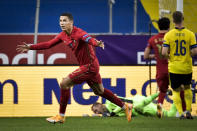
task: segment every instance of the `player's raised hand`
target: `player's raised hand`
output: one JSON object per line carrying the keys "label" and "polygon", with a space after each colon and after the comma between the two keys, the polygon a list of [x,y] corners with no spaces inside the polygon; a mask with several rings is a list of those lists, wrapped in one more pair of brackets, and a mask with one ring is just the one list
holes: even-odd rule
{"label": "player's raised hand", "polygon": [[99,47],[101,47],[104,51],[104,42],[102,40],[98,41],[100,40],[96,40]]}
{"label": "player's raised hand", "polygon": [[29,51],[30,49],[30,44],[27,44],[26,42],[22,42],[24,43],[20,45],[17,45],[17,49],[16,47],[17,52],[23,53]]}

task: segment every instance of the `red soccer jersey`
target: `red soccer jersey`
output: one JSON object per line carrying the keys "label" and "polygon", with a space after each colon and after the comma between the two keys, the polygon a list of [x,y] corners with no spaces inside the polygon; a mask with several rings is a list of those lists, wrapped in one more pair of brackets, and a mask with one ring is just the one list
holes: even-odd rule
{"label": "red soccer jersey", "polygon": [[162,43],[163,43],[163,39],[165,34],[164,33],[160,33],[154,36],[149,39],[147,47],[149,47],[149,48],[154,50],[155,55],[157,63],[156,65],[157,73],[167,73],[168,71],[168,60],[163,58],[161,58],[161,53],[159,55],[159,49],[161,52]]}
{"label": "red soccer jersey", "polygon": [[72,31],[70,35],[68,35],[64,32],[62,32],[53,39],[47,42],[43,42],[33,45],[31,45],[30,49],[37,50],[47,49],[57,44],[62,42],[70,48],[71,48],[77,59],[80,65],[83,65],[95,63],[92,65],[97,66],[99,66],[98,60],[95,53],[94,46],[97,46],[97,43],[94,38],[93,38],[84,31],[81,29],[74,26]]}

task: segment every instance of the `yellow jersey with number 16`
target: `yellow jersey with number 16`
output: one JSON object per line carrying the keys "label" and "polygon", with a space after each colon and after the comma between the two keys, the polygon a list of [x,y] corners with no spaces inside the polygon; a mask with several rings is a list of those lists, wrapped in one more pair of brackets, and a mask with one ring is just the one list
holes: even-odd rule
{"label": "yellow jersey with number 16", "polygon": [[165,33],[163,46],[165,47],[169,47],[169,51],[170,51],[168,68],[169,72],[177,74],[188,74],[192,73],[192,60],[190,50],[193,48],[197,47],[195,35],[193,32],[185,28],[181,28],[181,29],[176,28],[171,30],[166,34]]}

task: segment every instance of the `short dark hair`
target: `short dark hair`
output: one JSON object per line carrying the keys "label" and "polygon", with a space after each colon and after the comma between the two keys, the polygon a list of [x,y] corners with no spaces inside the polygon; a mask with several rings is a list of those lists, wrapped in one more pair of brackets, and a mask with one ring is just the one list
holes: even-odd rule
{"label": "short dark hair", "polygon": [[170,26],[170,22],[169,18],[165,17],[163,17],[158,20],[158,25],[160,30],[168,30]]}
{"label": "short dark hair", "polygon": [[183,16],[182,12],[178,11],[175,11],[173,14],[173,21],[175,24],[179,24],[184,20],[184,16]]}
{"label": "short dark hair", "polygon": [[73,17],[71,13],[62,13],[61,16],[66,16],[70,19],[68,20],[71,20],[73,21]]}

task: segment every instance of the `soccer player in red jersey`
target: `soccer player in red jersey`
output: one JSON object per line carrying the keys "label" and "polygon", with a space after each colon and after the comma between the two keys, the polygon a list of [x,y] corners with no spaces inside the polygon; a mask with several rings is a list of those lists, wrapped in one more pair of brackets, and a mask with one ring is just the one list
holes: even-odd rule
{"label": "soccer player in red jersey", "polygon": [[124,109],[127,117],[127,119],[130,123],[131,119],[131,111],[132,105],[131,105],[124,103],[116,96],[109,90],[104,88],[102,82],[101,77],[99,71],[99,63],[94,50],[94,47],[102,47],[104,50],[104,44],[103,42],[91,37],[88,33],[77,27],[73,25],[73,18],[72,14],[68,13],[63,13],[60,17],[59,21],[62,32],[53,39],[47,42],[43,42],[36,44],[33,45],[24,43],[23,45],[18,45],[17,51],[21,52],[25,52],[29,50],[41,50],[50,48],[54,46],[59,43],[63,42],[64,44],[70,48],[75,55],[79,63],[80,67],[73,72],[68,75],[67,77],[63,78],[60,84],[61,89],[60,100],[60,105],[59,114],[53,117],[52,117],[45,119],[49,122],[54,123],[58,122],[63,123],[65,119],[65,113],[67,105],[67,103],[70,97],[70,87],[71,87],[76,84],[80,84],[84,82],[88,82],[87,83],[93,90],[95,94],[101,96],[105,98]]}
{"label": "soccer player in red jersey", "polygon": [[[159,19],[158,24],[160,31],[157,35],[155,35],[149,39],[147,47],[145,48],[144,55],[144,59],[153,59],[155,58],[157,62],[156,67],[156,78],[157,84],[159,88],[160,93],[158,97],[157,112],[159,118],[163,117],[162,116],[162,107],[164,99],[166,95],[166,93],[168,89],[169,82],[168,65],[168,60],[163,58],[161,54],[161,50],[163,42],[164,35],[169,31],[170,24],[170,20],[168,18],[164,17]],[[155,50],[154,51],[154,54],[151,54],[151,49]],[[185,105],[183,101],[183,108],[185,108]],[[185,97],[181,96],[183,100],[185,99],[183,98]],[[181,95],[184,95],[184,93],[181,93]]]}

